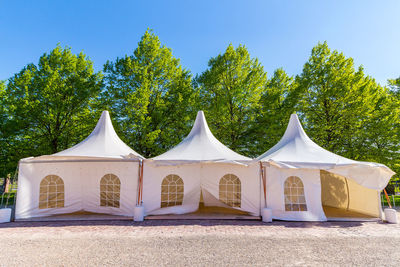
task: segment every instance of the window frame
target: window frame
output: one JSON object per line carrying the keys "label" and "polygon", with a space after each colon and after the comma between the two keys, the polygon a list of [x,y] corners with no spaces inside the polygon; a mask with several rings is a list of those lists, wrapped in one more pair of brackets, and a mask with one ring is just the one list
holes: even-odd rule
{"label": "window frame", "polygon": [[[219,201],[220,201],[229,206],[235,208],[241,208],[241,203],[242,191],[241,182],[240,178],[236,175],[231,173],[227,173],[229,174],[226,174],[220,178],[218,186],[219,190]],[[225,186],[225,191],[221,191],[221,187],[222,187]],[[225,180],[225,184],[221,184],[223,180]],[[229,190],[230,185],[231,186],[231,190]],[[235,181],[239,181],[236,184]]]}
{"label": "window frame", "polygon": [[161,187],[161,191],[160,195],[161,197],[160,204],[161,208],[163,208],[175,206],[180,206],[183,204],[184,194],[184,182],[182,178],[178,175],[176,174],[169,174],[162,179],[160,189]]}
{"label": "window frame", "polygon": [[100,180],[100,193],[99,198],[101,207],[105,207],[120,208],[121,185],[121,181],[117,175],[110,173],[108,173],[103,176]]}
{"label": "window frame", "polygon": [[50,209],[61,208],[65,207],[65,185],[63,179],[57,175],[51,174],[46,176],[40,181],[39,188],[39,196],[38,209]]}
{"label": "window frame", "polygon": [[[293,175],[288,177],[284,180],[283,187],[283,192],[284,208],[285,212],[301,212],[308,211],[308,207],[305,193],[305,189],[304,184],[301,178],[297,176]],[[292,194],[293,191],[296,194]],[[290,186],[285,186],[290,184]]]}

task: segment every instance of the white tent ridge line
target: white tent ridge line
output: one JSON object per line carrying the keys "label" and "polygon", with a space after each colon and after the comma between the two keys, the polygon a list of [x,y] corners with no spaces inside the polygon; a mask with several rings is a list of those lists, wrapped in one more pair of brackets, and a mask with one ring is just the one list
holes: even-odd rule
{"label": "white tent ridge line", "polygon": [[251,163],[251,158],[239,154],[230,149],[217,140],[208,127],[203,111],[198,111],[194,124],[188,136],[185,138],[177,145],[168,151],[156,157],[149,159],[158,165],[165,165],[188,164],[201,162],[204,163],[216,163],[214,162],[229,163],[243,165],[248,165],[245,163]]}
{"label": "white tent ridge line", "polygon": [[296,114],[292,114],[286,130],[283,136],[279,142],[265,153],[253,160],[254,161],[266,162],[281,168],[292,168],[315,169],[327,170],[334,173],[345,176],[354,180],[361,185],[373,189],[382,190],[390,179],[394,172],[383,164],[351,160],[328,151],[318,145],[309,138],[302,127],[300,122]]}
{"label": "white tent ridge line", "polygon": [[96,126],[89,136],[81,142],[72,147],[57,153],[33,158],[26,158],[21,160],[20,163],[29,162],[49,162],[53,161],[62,162],[87,161],[89,162],[104,161],[137,161],[145,158],[133,150],[120,139],[113,127],[110,116],[108,111],[103,111],[99,120],[98,121]]}

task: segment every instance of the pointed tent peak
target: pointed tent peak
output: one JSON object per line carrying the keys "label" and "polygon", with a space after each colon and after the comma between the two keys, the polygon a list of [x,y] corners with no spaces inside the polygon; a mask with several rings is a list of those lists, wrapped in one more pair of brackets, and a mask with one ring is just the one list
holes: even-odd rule
{"label": "pointed tent peak", "polygon": [[330,163],[349,162],[353,160],[344,158],[331,152],[326,150],[311,140],[305,132],[296,113],[291,114],[289,122],[284,134],[278,143],[276,144],[266,152],[258,157],[257,160],[266,161],[271,160],[283,162],[319,163],[323,162],[326,163]]}
{"label": "pointed tent peak", "polygon": [[281,141],[283,140],[290,139],[294,138],[299,137],[307,139],[311,141],[311,140],[307,135],[304,130],[300,121],[296,113],[292,113],[294,114],[291,114],[288,125],[282,138]]}
{"label": "pointed tent peak", "polygon": [[105,136],[116,138],[122,142],[115,131],[114,127],[113,127],[110,115],[108,111],[107,110],[103,110],[101,115],[96,125],[96,126],[92,132],[88,137],[87,139],[91,136],[98,134],[102,134]]}
{"label": "pointed tent peak", "polygon": [[79,156],[100,157],[123,158],[131,158],[129,157],[143,158],[142,156],[133,150],[122,141],[116,133],[111,120],[109,112],[105,110],[102,113],[94,129],[91,133],[86,139],[74,146],[70,148],[52,155],[57,156]]}
{"label": "pointed tent peak", "polygon": [[166,152],[152,159],[157,160],[184,161],[248,161],[252,159],[241,155],[231,150],[216,139],[209,128],[203,111],[198,111],[194,124],[188,136],[181,141],[178,145]]}
{"label": "pointed tent peak", "polygon": [[202,134],[210,135],[214,137],[211,132],[209,128],[203,111],[198,111],[195,121],[191,130],[189,134],[186,138],[189,138],[195,135]]}
{"label": "pointed tent peak", "polygon": [[204,112],[201,109],[199,112],[198,110],[196,117],[194,125],[198,124],[202,124],[202,125],[207,127],[208,129],[208,127],[205,116]]}

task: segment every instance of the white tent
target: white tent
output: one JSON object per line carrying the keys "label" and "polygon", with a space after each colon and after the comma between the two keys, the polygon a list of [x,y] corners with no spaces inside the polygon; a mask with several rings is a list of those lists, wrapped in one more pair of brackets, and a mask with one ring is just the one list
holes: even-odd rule
{"label": "white tent", "polygon": [[349,211],[377,217],[381,214],[379,193],[387,184],[394,172],[382,164],[356,161],[339,156],[320,147],[309,138],[304,131],[296,114],[292,114],[287,128],[282,138],[276,145],[255,160],[264,162],[267,188],[267,206],[273,210],[273,219],[296,220],[324,221],[328,212],[337,212],[341,210]]}
{"label": "white tent", "polygon": [[80,211],[131,216],[136,203],[137,182],[139,173],[139,160],[144,158],[130,148],[119,138],[114,129],[108,112],[104,110],[93,132],[82,142],[68,149],[55,154],[23,159],[19,162],[18,187],[16,210],[16,219],[46,216],[57,214],[66,214]]}
{"label": "white tent", "polygon": [[213,136],[208,126],[203,112],[199,111],[192,129],[188,136],[175,147],[161,155],[145,161],[143,180],[143,203],[146,215],[159,214],[180,214],[192,212],[198,209],[201,196],[205,206],[220,206],[248,212],[254,215],[259,215],[260,209],[260,188],[259,169],[257,164],[248,165],[252,160],[235,152],[226,147]]}

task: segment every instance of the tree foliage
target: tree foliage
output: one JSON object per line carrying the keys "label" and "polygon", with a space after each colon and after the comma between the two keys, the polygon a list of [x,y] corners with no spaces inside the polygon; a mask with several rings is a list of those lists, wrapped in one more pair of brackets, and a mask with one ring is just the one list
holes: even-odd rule
{"label": "tree foliage", "polygon": [[10,132],[7,128],[7,123],[9,119],[7,107],[7,101],[6,84],[4,81],[0,81],[0,176],[4,177],[6,174],[11,172],[13,167],[14,169],[16,164],[10,164],[10,136]]}
{"label": "tree foliage", "polygon": [[101,90],[101,75],[93,70],[92,62],[82,53],[76,55],[72,53],[70,48],[62,48],[58,45],[53,51],[40,57],[38,65],[29,64],[18,73],[9,79],[5,93],[7,98],[2,100],[7,107],[8,119],[5,126],[8,135],[7,142],[12,147],[8,156],[12,158],[15,164],[21,157],[53,153],[57,152],[74,144],[89,134],[94,122],[94,111],[91,107]]}
{"label": "tree foliage", "polygon": [[113,62],[107,62],[104,66],[106,89],[103,95],[103,102],[111,109],[120,134],[127,143],[137,151],[147,157],[154,157],[177,143],[190,131],[190,125],[195,113],[195,92],[191,84],[191,73],[182,67],[179,60],[173,56],[171,50],[162,44],[157,36],[148,30],[142,37],[133,55],[118,58]]}
{"label": "tree foliage", "polygon": [[370,77],[364,74],[362,66],[355,70],[353,59],[345,56],[337,51],[331,51],[326,42],[314,47],[311,55],[302,72],[296,79],[298,85],[296,90],[299,98],[296,108],[300,113],[307,129],[313,139],[326,149],[347,157],[358,160],[382,161],[394,166],[389,160],[398,158],[398,143],[398,133],[399,107],[395,100],[389,93],[387,89],[382,87]]}
{"label": "tree foliage", "polygon": [[389,86],[391,90],[391,91],[396,97],[400,99],[400,77],[396,79],[391,79],[387,82],[389,82]]}
{"label": "tree foliage", "polygon": [[252,128],[251,134],[253,142],[249,142],[252,149],[252,154],[257,157],[278,142],[285,132],[291,113],[295,112],[295,106],[297,102],[296,91],[296,81],[282,69],[277,69],[274,73],[270,80],[267,81],[264,90],[260,99],[259,106],[255,122]]}
{"label": "tree foliage", "polygon": [[337,51],[329,48],[326,42],[315,46],[301,73],[293,78],[282,69],[277,69],[269,80],[258,59],[251,57],[245,46],[228,46],[225,51],[209,60],[207,69],[193,80],[190,71],[182,67],[180,62],[152,31],[146,30],[133,54],[107,62],[104,66],[104,74],[94,72],[92,63],[83,53],[73,54],[70,48],[57,47],[49,53],[41,56],[37,65],[30,63],[6,82],[0,82],[0,177],[12,172],[20,158],[58,152],[84,139],[93,128],[102,110],[107,109],[111,111],[115,128],[123,140],[136,151],[147,157],[153,157],[165,151],[178,143],[188,134],[198,110],[204,110],[211,129],[218,139],[232,149],[249,156],[256,157],[270,148],[280,139],[285,130],[291,113],[298,113],[308,134],[316,143],[333,152],[349,158],[383,163],[400,173],[400,78],[391,80],[388,87],[383,87],[365,73],[362,67],[356,67],[352,59]]}
{"label": "tree foliage", "polygon": [[230,148],[249,155],[250,153],[248,144],[252,141],[248,139],[256,117],[260,98],[267,80],[265,71],[257,59],[251,57],[246,47],[241,45],[235,49],[232,45],[229,45],[224,53],[210,59],[208,65],[208,69],[195,79],[198,87],[201,108],[205,111],[208,121],[214,133],[222,142],[230,147]]}

